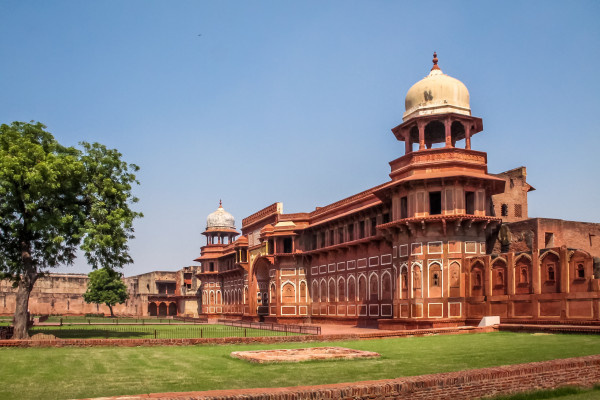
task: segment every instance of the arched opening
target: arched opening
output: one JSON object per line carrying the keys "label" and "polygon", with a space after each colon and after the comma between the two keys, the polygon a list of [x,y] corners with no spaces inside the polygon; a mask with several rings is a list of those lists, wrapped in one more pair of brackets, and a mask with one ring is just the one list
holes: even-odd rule
{"label": "arched opening", "polygon": [[450,297],[459,297],[460,295],[461,276],[460,271],[460,264],[455,261],[450,264],[449,271],[449,281]]}
{"label": "arched opening", "polygon": [[157,305],[154,303],[149,303],[148,308],[148,314],[151,316],[157,316]]}
{"label": "arched opening", "polygon": [[422,280],[421,267],[418,265],[414,265],[413,268],[412,273],[413,293],[413,297],[418,298],[422,297]]}
{"label": "arched opening", "polygon": [[328,297],[327,294],[327,285],[324,279],[320,281],[320,301],[323,302],[327,302]]}
{"label": "arched opening", "polygon": [[441,265],[437,263],[429,265],[429,297],[442,297],[442,272]]}
{"label": "arched opening", "polygon": [[170,303],[168,307],[168,315],[171,316],[177,316],[177,304],[175,303]]}
{"label": "arched opening", "polygon": [[410,129],[409,134],[410,142],[413,144],[410,146],[410,150],[413,151],[414,151],[414,143],[419,143],[419,134],[418,127],[415,125]]}
{"label": "arched opening", "polygon": [[283,288],[282,289],[282,303],[284,304],[293,303],[296,301],[296,297],[295,288],[292,283],[287,282],[289,283],[284,284]]}
{"label": "arched opening", "polygon": [[356,284],[354,276],[350,276],[348,279],[348,301],[356,301]]}
{"label": "arched opening", "polygon": [[582,263],[578,263],[576,269],[576,277],[579,279],[584,279],[585,277],[585,271],[584,264]]}
{"label": "arched opening", "polygon": [[478,261],[471,267],[471,296],[485,296],[484,283],[484,266]]}
{"label": "arched opening", "polygon": [[342,302],[346,301],[345,285],[345,281],[343,277],[338,279],[338,301]]}
{"label": "arched opening", "polygon": [[313,280],[312,283],[312,292],[311,294],[312,302],[315,303],[319,301],[319,291],[318,282],[315,280]]}
{"label": "arched opening", "polygon": [[158,307],[158,316],[162,317],[163,316],[167,316],[167,305],[163,302],[161,302]]}
{"label": "arched opening", "polygon": [[503,295],[507,294],[507,287],[506,276],[507,270],[505,262],[502,260],[498,260],[493,262],[492,269],[492,277],[493,281],[492,290],[492,295]]}
{"label": "arched opening", "polygon": [[300,289],[298,302],[305,303],[307,300],[307,285],[305,281],[301,281],[300,284]]}
{"label": "arched opening", "polygon": [[328,292],[329,296],[328,301],[332,303],[336,301],[336,288],[335,281],[332,279],[330,279],[328,285]]}
{"label": "arched opening", "polygon": [[369,282],[369,300],[372,302],[377,302],[379,299],[379,280],[377,274],[373,273],[370,277]]}
{"label": "arched opening", "polygon": [[256,281],[257,286],[256,287],[257,292],[255,294],[257,301],[257,310],[256,308],[257,315],[262,316],[269,314],[268,304],[269,290],[269,269],[270,263],[263,259],[259,259],[256,263],[254,269],[254,274]]}
{"label": "arched opening", "polygon": [[361,275],[359,278],[358,283],[358,300],[361,301],[366,301],[367,297],[367,281],[365,276]]}
{"label": "arched opening", "polygon": [[516,294],[527,294],[532,293],[531,276],[531,261],[527,256],[523,256],[517,259],[515,267],[515,278],[517,283],[516,288]]}
{"label": "arched opening", "polygon": [[441,144],[434,147],[443,147],[445,144],[445,125],[440,121],[435,120],[428,123],[425,127],[425,142],[427,149],[432,148],[434,144]]}
{"label": "arched opening", "polygon": [[408,279],[408,271],[406,266],[405,266],[401,268],[401,272],[400,287],[401,287],[400,294],[400,298],[404,299],[408,298],[408,288],[409,284]]}
{"label": "arched opening", "polygon": [[384,300],[388,300],[388,301],[392,299],[392,281],[391,276],[389,273],[385,273],[382,275],[381,292],[381,299]]}
{"label": "arched opening", "polygon": [[455,147],[458,141],[465,139],[465,130],[464,126],[461,122],[457,121],[453,121],[451,125],[451,138],[452,146]]}

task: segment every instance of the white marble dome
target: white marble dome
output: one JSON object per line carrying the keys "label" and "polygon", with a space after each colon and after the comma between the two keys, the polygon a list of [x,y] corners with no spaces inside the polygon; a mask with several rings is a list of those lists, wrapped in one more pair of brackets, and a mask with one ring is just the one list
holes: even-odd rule
{"label": "white marble dome", "polygon": [[434,55],[434,65],[428,76],[413,85],[409,90],[405,99],[405,112],[402,120],[406,121],[415,117],[436,114],[454,113],[471,116],[469,93],[466,86],[460,81],[443,73],[437,65],[438,60],[436,52]]}
{"label": "white marble dome", "polygon": [[235,229],[235,222],[234,217],[223,208],[221,202],[220,203],[218,209],[214,212],[208,215],[207,220],[207,229]]}

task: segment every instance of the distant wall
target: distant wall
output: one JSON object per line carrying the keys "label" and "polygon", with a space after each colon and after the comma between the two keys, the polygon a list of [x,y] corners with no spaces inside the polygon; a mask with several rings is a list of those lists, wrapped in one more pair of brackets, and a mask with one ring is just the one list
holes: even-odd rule
{"label": "distant wall", "polygon": [[[52,274],[38,279],[34,286],[29,302],[29,310],[31,314],[46,314],[79,315],[90,313],[103,313],[110,316],[109,308],[104,305],[89,304],[84,301],[83,296],[87,289],[88,276],[84,274]],[[16,291],[8,280],[0,280],[0,314],[9,315],[14,314],[16,299]],[[140,305],[141,297],[134,294],[126,303],[112,307],[115,313],[121,315],[137,315],[138,310],[142,310]]]}
{"label": "distant wall", "polygon": [[596,257],[600,257],[600,223],[592,223],[542,218],[533,218],[522,221],[503,224],[494,241],[492,253],[534,251],[547,248],[566,246],[570,248],[583,250]]}

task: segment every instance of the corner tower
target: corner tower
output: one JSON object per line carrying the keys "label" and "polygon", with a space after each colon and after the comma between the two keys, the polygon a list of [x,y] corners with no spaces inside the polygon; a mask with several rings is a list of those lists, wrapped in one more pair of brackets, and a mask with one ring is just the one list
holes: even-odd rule
{"label": "corner tower", "polygon": [[485,280],[488,276],[482,264],[471,271],[469,258],[482,256],[487,253],[486,237],[502,221],[494,215],[492,196],[504,191],[504,180],[487,173],[487,153],[471,150],[471,137],[483,130],[482,120],[471,115],[468,90],[462,82],[443,73],[438,65],[437,53],[434,53],[433,66],[428,75],[410,88],[406,96],[403,123],[391,130],[398,140],[405,142],[405,155],[391,162],[391,181],[374,192],[382,201],[391,205],[392,220],[377,227],[393,246],[398,262],[398,298],[394,302],[395,318],[405,319],[406,326],[429,326],[455,323],[459,319],[464,319],[469,305],[464,301],[465,297],[484,295]]}

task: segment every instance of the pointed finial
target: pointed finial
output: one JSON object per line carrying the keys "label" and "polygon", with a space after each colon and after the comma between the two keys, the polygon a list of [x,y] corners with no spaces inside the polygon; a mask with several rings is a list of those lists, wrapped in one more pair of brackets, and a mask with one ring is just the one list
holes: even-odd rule
{"label": "pointed finial", "polygon": [[437,70],[435,69],[440,70],[439,66],[437,65],[438,61],[437,54],[435,51],[433,54],[433,60],[432,60],[434,65],[433,66],[430,71]]}
{"label": "pointed finial", "polygon": [[219,203],[219,208],[222,208],[222,201],[220,198]]}

